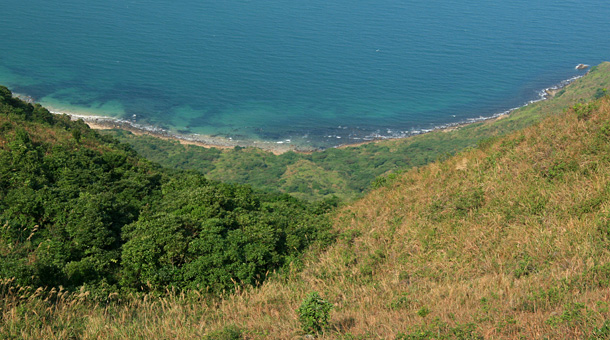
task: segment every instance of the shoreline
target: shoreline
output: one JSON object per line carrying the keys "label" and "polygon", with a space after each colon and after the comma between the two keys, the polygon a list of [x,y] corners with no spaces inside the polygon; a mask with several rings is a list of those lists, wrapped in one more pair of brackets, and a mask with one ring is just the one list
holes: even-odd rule
{"label": "shoreline", "polygon": [[164,129],[152,126],[140,124],[123,119],[104,116],[91,115],[54,110],[53,108],[49,108],[49,112],[60,115],[61,114],[69,115],[72,120],[77,120],[82,119],[91,129],[98,130],[103,130],[118,129],[130,132],[137,136],[146,135],[166,140],[176,141],[184,145],[194,145],[206,148],[229,149],[237,147],[256,147],[271,152],[276,155],[279,155],[289,151],[302,152],[304,153],[316,151],[314,150],[303,150],[294,145],[288,144],[260,141],[233,140],[232,138],[194,134],[190,135],[183,135],[172,133]]}
{"label": "shoreline", "polygon": [[[91,129],[100,130],[118,129],[128,131],[136,135],[146,135],[166,140],[176,141],[184,145],[193,145],[207,148],[230,149],[237,147],[255,147],[279,155],[291,151],[299,153],[310,153],[325,150],[320,148],[302,146],[282,141],[277,142],[258,140],[235,140],[230,137],[225,137],[194,134],[185,135],[174,133],[158,127],[140,124],[129,120],[92,114],[58,111],[48,106],[49,113],[58,114],[64,114],[70,116],[72,120],[82,119]],[[572,77],[557,84],[539,91],[537,99],[531,100],[520,106],[490,115],[467,119],[463,121],[445,124],[431,128],[414,131],[395,136],[384,136],[375,133],[360,141],[333,146],[333,148],[343,149],[386,140],[401,139],[436,131],[449,132],[474,123],[502,118],[516,110],[541,101],[551,98],[562,89],[576,80],[583,77],[587,73]],[[14,95],[27,102],[34,103],[34,99],[27,95],[14,93]]]}

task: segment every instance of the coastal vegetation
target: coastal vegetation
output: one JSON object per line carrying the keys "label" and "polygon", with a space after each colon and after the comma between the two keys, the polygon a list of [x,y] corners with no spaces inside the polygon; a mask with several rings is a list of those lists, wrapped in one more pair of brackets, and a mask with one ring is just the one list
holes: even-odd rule
{"label": "coastal vegetation", "polygon": [[[343,197],[352,199],[367,190],[363,197],[333,210],[333,200],[313,203],[236,184],[217,183],[194,171],[166,170],[137,155],[130,147],[63,116],[52,116],[42,108],[13,99],[7,89],[0,89],[0,236],[0,339],[70,338],[142,339],[146,338],[201,339],[343,339],[470,339],[493,338],[601,339],[610,337],[610,101],[610,64],[604,63],[548,100],[521,109],[502,119],[473,124],[448,132],[436,132],[404,140],[386,141],[351,148],[327,150],[326,157],[293,153],[296,174],[303,160],[324,159],[352,151],[353,160],[370,151],[369,163],[374,163],[376,149],[386,157],[412,158],[406,150],[421,150],[421,164],[402,164],[379,174],[384,176]],[[220,161],[251,150],[214,151]],[[206,152],[170,143],[167,150]],[[454,151],[424,150],[444,145]],[[273,156],[257,151],[252,159]],[[218,165],[210,161],[208,174]],[[379,171],[385,162],[368,170]],[[335,159],[340,164],[351,157]]]}
{"label": "coastal vegetation", "polygon": [[310,204],[285,195],[262,193],[243,185],[225,184],[208,180],[200,173],[166,170],[140,157],[128,146],[88,128],[82,121],[71,121],[69,117],[53,115],[39,105],[28,104],[12,97],[10,91],[2,86],[0,90],[0,208],[0,278],[11,278],[14,285],[63,288],[71,290],[83,288],[103,294],[125,291],[164,291],[167,287],[201,289],[213,294],[234,290],[235,286],[261,284],[271,272],[298,263],[301,253],[312,245],[324,246],[332,240],[326,213],[331,206],[325,202]]}
{"label": "coastal vegetation", "polygon": [[335,196],[346,202],[362,196],[375,180],[383,181],[406,169],[423,165],[446,157],[486,139],[503,135],[531,125],[579,100],[589,100],[601,95],[602,88],[610,88],[610,64],[604,63],[593,68],[584,79],[577,80],[567,88],[562,89],[551,99],[538,102],[516,110],[502,119],[485,121],[403,139],[372,142],[364,145],[329,149],[308,154],[289,152],[280,155],[254,148],[238,148],[227,150],[200,147],[195,145],[183,145],[175,141],[161,139],[145,135],[138,136],[123,130],[110,130],[109,134],[121,141],[129,144],[141,155],[168,168],[197,170],[205,174],[207,178],[225,182],[245,184],[268,191],[285,193],[308,200],[319,200]]}

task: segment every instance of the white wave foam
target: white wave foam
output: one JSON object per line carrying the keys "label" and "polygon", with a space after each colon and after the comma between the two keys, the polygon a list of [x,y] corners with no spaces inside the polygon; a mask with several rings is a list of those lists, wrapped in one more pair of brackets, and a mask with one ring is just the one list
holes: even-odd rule
{"label": "white wave foam", "polygon": [[582,78],[584,75],[578,75],[565,80],[564,80],[557,84],[541,90],[537,92],[538,98],[528,101],[522,105],[500,112],[498,112],[488,116],[482,116],[466,119],[461,121],[437,125],[431,128],[425,129],[414,129],[410,131],[403,131],[393,132],[390,128],[386,128],[388,134],[384,135],[378,130],[364,137],[365,140],[399,139],[430,132],[432,131],[445,129],[467,124],[488,120],[495,119],[511,113],[516,110],[527,106],[550,98],[548,91],[551,90],[558,90],[563,88],[578,79]]}

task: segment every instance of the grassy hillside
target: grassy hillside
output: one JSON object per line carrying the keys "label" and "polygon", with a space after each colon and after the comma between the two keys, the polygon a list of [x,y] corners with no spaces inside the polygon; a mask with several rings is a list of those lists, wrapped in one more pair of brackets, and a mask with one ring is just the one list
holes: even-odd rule
{"label": "grassy hillside", "polygon": [[[3,324],[1,338],[102,338],[125,339],[163,338],[192,339],[298,339],[305,337],[296,311],[309,292],[317,292],[332,305],[329,327],[316,337],[323,339],[478,339],[482,338],[567,339],[610,338],[610,232],[610,98],[600,90],[597,100],[573,105],[531,126],[500,138],[488,139],[454,157],[401,173],[360,200],[340,210],[333,222],[338,241],[321,254],[310,254],[302,270],[287,270],[257,288],[245,288],[213,300],[197,292],[168,292],[164,295],[122,296],[119,301],[112,294],[104,301],[88,301],[86,291],[71,294],[32,288],[11,288],[11,281],[2,283],[0,306]],[[501,124],[521,124],[506,117]]]}
{"label": "grassy hillside", "polygon": [[556,98],[527,106],[500,120],[473,124],[448,132],[439,131],[401,140],[381,141],[360,146],[341,149],[331,149],[310,154],[298,154],[291,152],[279,156],[254,148],[230,150],[206,149],[198,146],[187,146],[149,136],[136,136],[126,131],[112,131],[112,135],[122,141],[130,144],[142,155],[167,167],[198,170],[211,179],[247,184],[270,191],[278,191],[309,200],[317,200],[335,195],[345,200],[350,200],[361,196],[377,177],[416,166],[424,165],[470,146],[475,146],[479,140],[505,134],[530,125],[578,100],[588,100],[598,95],[600,89],[610,87],[610,63],[604,63],[594,68],[586,77],[575,82],[557,94]]}
{"label": "grassy hillside", "polygon": [[[300,331],[295,311],[306,292],[317,291],[334,304],[331,328],[323,338],[427,339],[436,338],[551,338],[555,339],[609,337],[610,239],[610,99],[606,97],[591,104],[580,106],[524,130],[457,155],[452,159],[409,171],[386,187],[376,190],[341,212],[335,222],[341,241],[288,282],[273,282],[254,292],[234,297],[221,312],[232,313],[231,322],[253,332],[269,331],[275,338],[289,338]],[[245,301],[262,307],[255,317],[246,317]]]}

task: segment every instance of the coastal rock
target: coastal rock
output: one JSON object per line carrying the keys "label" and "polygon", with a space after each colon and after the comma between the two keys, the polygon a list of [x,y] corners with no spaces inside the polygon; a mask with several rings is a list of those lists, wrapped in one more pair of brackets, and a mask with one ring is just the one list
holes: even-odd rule
{"label": "coastal rock", "polygon": [[583,64],[579,64],[574,68],[577,70],[583,70],[589,68],[589,65]]}
{"label": "coastal rock", "polygon": [[548,88],[543,91],[545,92],[547,96],[552,97],[553,97],[562,89],[558,88]]}

